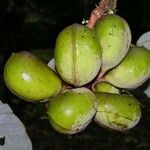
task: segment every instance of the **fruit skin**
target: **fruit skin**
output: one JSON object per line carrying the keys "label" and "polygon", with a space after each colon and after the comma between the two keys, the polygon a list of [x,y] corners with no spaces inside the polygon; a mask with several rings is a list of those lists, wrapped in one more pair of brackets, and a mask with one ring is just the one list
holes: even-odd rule
{"label": "fruit skin", "polygon": [[120,131],[124,131],[129,129],[135,126],[139,121],[141,117],[141,110],[140,106],[138,102],[133,96],[129,95],[122,95],[111,93],[100,93],[100,92],[95,94],[97,98],[98,107],[97,112],[95,117],[95,121],[102,126],[106,127],[107,128]]}
{"label": "fruit skin", "polygon": [[96,84],[95,88],[95,92],[100,92],[113,93],[119,94],[119,89],[116,88],[110,84],[104,81],[102,82],[101,82],[97,84]]}
{"label": "fruit skin", "polygon": [[93,31],[85,26],[78,24],[74,24],[69,26],[62,31],[60,33],[57,38],[56,42],[55,51],[55,58],[56,68],[63,80],[70,84],[74,85],[78,87],[86,84],[93,80],[95,78],[99,71],[101,66],[101,48]]}
{"label": "fruit skin", "polygon": [[85,88],[75,88],[77,89],[68,90],[52,98],[49,102],[49,104],[47,110],[49,120],[54,129],[61,133],[66,134],[74,134],[81,131],[86,128],[86,127],[91,121],[96,112],[96,106],[97,108],[96,102],[96,98],[94,94],[89,90]]}
{"label": "fruit skin", "polygon": [[105,82],[106,81],[117,87],[131,89],[136,88],[144,83],[150,76],[150,51],[143,47],[132,46],[129,51],[127,55],[123,61],[115,68],[109,72],[108,73],[105,78]]}
{"label": "fruit skin", "polygon": [[102,65],[102,72],[105,72],[110,69],[114,67],[119,64],[126,55],[128,51],[131,41],[131,32],[129,26],[125,20],[119,16],[115,15],[106,15],[99,20],[98,20],[95,26],[95,31],[98,38],[100,44],[103,50],[102,55],[103,62]]}
{"label": "fruit skin", "polygon": [[61,88],[61,81],[53,71],[45,64],[38,58],[31,53],[27,51],[20,51],[22,52],[13,53],[8,60],[5,65],[4,70],[4,79],[6,84],[10,90],[11,91],[16,95],[21,98],[25,100],[35,102],[44,100],[48,98],[57,94]]}

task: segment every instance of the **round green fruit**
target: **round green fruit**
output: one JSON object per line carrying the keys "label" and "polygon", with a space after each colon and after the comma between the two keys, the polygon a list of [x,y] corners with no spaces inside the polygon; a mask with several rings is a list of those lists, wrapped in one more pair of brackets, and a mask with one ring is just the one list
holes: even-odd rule
{"label": "round green fruit", "polygon": [[99,20],[98,20],[95,26],[96,35],[97,35],[99,42],[102,48],[102,57],[103,61],[102,66],[102,72],[105,72],[110,69],[114,67],[119,64],[126,55],[128,51],[131,41],[131,32],[129,26],[126,21],[122,18],[116,15],[106,15]]}
{"label": "round green fruit", "polygon": [[100,92],[113,93],[119,94],[119,89],[116,88],[110,84],[106,82],[101,82],[97,84],[96,84],[95,88],[95,92]]}
{"label": "round green fruit", "polygon": [[49,120],[53,128],[59,132],[65,134],[73,134],[81,131],[86,128],[86,127],[91,121],[96,112],[96,98],[94,94],[89,90],[85,88],[75,88],[77,89],[68,90],[52,98],[49,102],[48,109],[47,111]]}
{"label": "round green fruit", "polygon": [[138,47],[134,46],[130,48],[128,53],[124,60],[115,68],[109,72],[108,73],[105,78],[105,82],[106,81],[117,87],[131,89],[136,88],[145,82],[150,76],[150,51],[143,47]]}
{"label": "round green fruit", "polygon": [[120,131],[124,131],[129,129],[135,126],[139,121],[141,117],[141,110],[140,106],[138,102],[133,96],[129,95],[122,95],[111,93],[96,93],[97,101],[98,105],[98,109],[95,117],[95,121],[102,126],[106,127],[107,128]]}
{"label": "round green fruit", "polygon": [[78,24],[74,24],[69,26],[62,31],[60,33],[57,38],[56,42],[55,51],[55,60],[56,68],[63,80],[70,84],[77,86],[81,86],[86,84],[93,80],[95,78],[99,71],[101,66],[101,48],[99,44],[93,31],[85,26]]}
{"label": "round green fruit", "polygon": [[36,102],[37,101],[41,101],[46,99],[57,94],[61,88],[61,81],[53,71],[43,62],[38,58],[31,53],[26,51],[20,51],[22,52],[13,53],[8,60],[5,65],[4,70],[4,79],[6,84],[10,90],[11,91],[19,97],[28,101]]}

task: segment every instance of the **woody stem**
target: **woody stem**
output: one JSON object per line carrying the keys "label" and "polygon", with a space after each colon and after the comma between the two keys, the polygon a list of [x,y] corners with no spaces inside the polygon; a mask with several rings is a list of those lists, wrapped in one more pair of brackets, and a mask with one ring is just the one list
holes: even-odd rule
{"label": "woody stem", "polygon": [[101,16],[103,16],[107,11],[111,10],[115,10],[116,6],[117,0],[101,0],[98,5],[98,7],[97,5],[95,9],[93,9],[93,10],[90,17],[88,22],[87,27],[93,29],[95,25],[96,21],[97,23],[97,20],[101,18]]}

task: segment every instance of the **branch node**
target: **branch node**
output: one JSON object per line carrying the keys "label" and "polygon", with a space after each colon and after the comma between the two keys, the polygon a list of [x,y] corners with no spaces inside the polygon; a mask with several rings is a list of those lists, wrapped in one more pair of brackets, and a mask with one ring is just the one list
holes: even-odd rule
{"label": "branch node", "polygon": [[88,24],[87,22],[87,27],[91,28],[92,29],[94,28],[95,24],[99,18],[100,19],[103,15],[110,14],[116,13],[115,12],[116,7],[117,3],[117,0],[101,0],[99,4],[97,4],[99,5],[95,4],[95,10],[94,8],[89,19]]}

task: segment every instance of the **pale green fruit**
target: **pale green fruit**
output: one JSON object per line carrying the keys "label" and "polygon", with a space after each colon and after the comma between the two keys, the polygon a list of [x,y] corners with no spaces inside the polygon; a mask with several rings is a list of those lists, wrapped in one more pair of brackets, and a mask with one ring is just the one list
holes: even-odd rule
{"label": "pale green fruit", "polygon": [[56,68],[63,80],[70,84],[77,86],[81,86],[86,84],[93,80],[95,78],[99,71],[101,66],[101,49],[93,31],[85,26],[77,24],[74,24],[69,26],[62,31],[60,33],[57,38],[56,42],[55,51],[55,58]]}
{"label": "pale green fruit", "polygon": [[129,26],[126,21],[122,18],[116,15],[106,15],[99,20],[98,20],[95,26],[95,30],[100,44],[102,48],[102,57],[103,61],[102,66],[102,72],[105,72],[110,69],[114,67],[119,64],[126,55],[128,51],[131,41],[131,32]]}
{"label": "pale green fruit", "polygon": [[37,101],[41,101],[46,99],[57,94],[61,88],[61,81],[53,71],[45,64],[38,58],[31,53],[26,51],[20,51],[22,52],[13,53],[8,60],[5,65],[4,70],[4,79],[6,84],[10,90],[11,91],[19,97],[28,101],[36,102]]}
{"label": "pale green fruit", "polygon": [[95,121],[102,126],[106,127],[107,128],[116,130],[120,131],[124,131],[129,129],[135,126],[139,121],[141,117],[141,110],[140,106],[138,102],[133,96],[129,95],[122,95],[111,93],[96,93],[97,100],[98,106],[97,112],[95,117]]}
{"label": "pale green fruit", "polygon": [[109,72],[108,73],[105,78],[106,81],[117,87],[124,88],[128,88],[130,89],[135,88],[139,86],[147,80],[150,76],[150,51],[149,51],[143,47],[138,47],[134,46],[130,48],[129,52],[123,61],[115,68]]}
{"label": "pale green fruit", "polygon": [[102,82],[98,83],[95,87],[95,92],[100,92],[113,93],[119,94],[119,89],[116,88],[110,84],[106,82]]}
{"label": "pale green fruit", "polygon": [[61,133],[66,134],[73,134],[81,131],[86,128],[86,127],[91,121],[96,112],[96,98],[94,94],[89,90],[85,88],[78,88],[76,89],[68,90],[52,98],[49,102],[48,109],[47,111],[49,120],[54,129]]}

